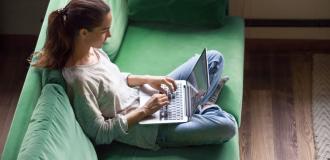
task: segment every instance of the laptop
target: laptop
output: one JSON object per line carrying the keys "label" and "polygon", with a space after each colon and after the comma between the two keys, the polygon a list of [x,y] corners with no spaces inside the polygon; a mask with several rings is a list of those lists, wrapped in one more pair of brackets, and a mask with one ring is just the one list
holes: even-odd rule
{"label": "laptop", "polygon": [[[175,92],[171,93],[168,88],[164,85],[162,86],[167,92],[168,97],[170,102],[167,106],[163,106],[160,110],[140,121],[139,124],[158,124],[181,123],[188,122],[196,110],[200,101],[204,97],[208,90],[210,84],[209,83],[208,65],[206,55],[206,49],[204,49],[190,74],[186,80],[174,80],[177,86],[177,90]],[[154,94],[159,92],[148,85],[143,85],[141,88],[139,94],[141,107],[150,99],[150,97]]]}

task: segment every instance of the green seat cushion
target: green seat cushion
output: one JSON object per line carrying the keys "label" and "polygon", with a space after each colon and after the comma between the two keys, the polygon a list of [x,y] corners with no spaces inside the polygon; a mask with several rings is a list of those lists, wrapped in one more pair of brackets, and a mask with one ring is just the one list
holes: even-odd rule
{"label": "green seat cushion", "polygon": [[[225,58],[225,65],[224,74],[228,75],[230,79],[226,84],[217,103],[225,110],[234,115],[239,123],[241,115],[243,82],[244,40],[244,25],[242,19],[238,17],[226,17],[225,22],[223,27],[215,29],[201,29],[182,27],[175,25],[169,25],[153,23],[133,23],[129,25],[119,54],[115,62],[122,71],[138,74],[165,75],[169,73],[196,53],[201,53],[203,48],[215,49],[221,52]],[[97,146],[97,154],[100,159],[107,159],[126,160],[130,159],[143,160],[153,159],[162,160],[182,160],[190,159],[195,160],[206,159],[229,160],[239,160],[239,152],[238,131],[237,135],[229,141],[220,145],[213,145],[192,147],[174,148],[163,148],[156,152],[144,150],[118,143],[110,145]]]}
{"label": "green seat cushion", "polygon": [[129,19],[134,21],[145,22],[159,22],[177,24],[188,26],[196,26],[200,27],[202,26],[215,27],[219,26],[224,23],[224,18],[226,14],[226,9],[228,5],[228,0],[128,0],[129,15]]}
{"label": "green seat cushion", "polygon": [[118,143],[110,144],[112,145],[107,145],[97,146],[96,148],[99,159],[104,160],[164,160],[204,160],[202,159],[209,160],[239,160],[239,149],[238,134],[229,141],[221,145],[210,145],[189,147],[169,148],[164,148],[157,151],[153,151],[145,150]]}
{"label": "green seat cushion", "polygon": [[68,98],[62,86],[55,84],[46,84],[43,88],[35,109],[31,118],[30,123],[24,138],[18,155],[18,159],[28,159],[26,160],[35,159],[74,159],[78,160],[85,159],[97,159],[96,153],[92,144],[83,132],[75,118],[73,111]]}
{"label": "green seat cushion", "polygon": [[229,75],[230,79],[226,84],[218,101],[218,102],[223,109],[234,115],[239,123],[240,122],[242,102],[243,79],[244,43],[244,27],[243,20],[238,17],[226,17],[224,26],[216,29],[196,29],[171,25],[151,23],[134,23],[129,25],[119,54],[115,62],[122,71],[137,74],[166,75],[190,58],[196,53],[200,54],[204,47],[220,51],[224,55],[225,61],[224,75]]}

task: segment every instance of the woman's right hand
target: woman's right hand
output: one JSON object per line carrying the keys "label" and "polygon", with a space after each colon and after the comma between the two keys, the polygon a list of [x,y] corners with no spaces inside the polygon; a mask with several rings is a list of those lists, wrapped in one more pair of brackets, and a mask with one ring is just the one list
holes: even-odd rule
{"label": "woman's right hand", "polygon": [[146,117],[154,113],[160,109],[162,107],[169,104],[169,102],[168,98],[166,94],[154,94],[146,103],[145,105],[125,115],[125,116],[127,120],[128,127],[130,127],[137,123]]}
{"label": "woman's right hand", "polygon": [[154,94],[146,103],[143,107],[143,110],[145,114],[145,116],[148,116],[154,113],[160,109],[160,108],[169,104],[169,102],[168,98],[166,94]]}

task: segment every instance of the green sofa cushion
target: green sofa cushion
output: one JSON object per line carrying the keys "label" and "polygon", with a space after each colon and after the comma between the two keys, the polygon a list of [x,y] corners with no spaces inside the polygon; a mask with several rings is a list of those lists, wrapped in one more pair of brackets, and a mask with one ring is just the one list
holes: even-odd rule
{"label": "green sofa cushion", "polygon": [[217,100],[221,107],[235,116],[240,125],[242,100],[244,53],[244,27],[242,19],[238,17],[226,17],[224,26],[216,29],[198,29],[176,26],[178,25],[172,25],[144,23],[135,23],[128,26],[126,35],[123,42],[120,52],[115,62],[122,71],[137,74],[166,75],[178,66],[194,55],[196,53],[200,54],[204,47],[211,49],[215,49],[219,51],[224,55],[225,63],[224,74],[229,76],[230,80],[226,84],[223,89],[220,98]]}
{"label": "green sofa cushion", "polygon": [[48,84],[43,87],[42,92],[38,100],[37,105],[34,111],[27,131],[22,143],[20,151],[18,155],[18,159],[28,159],[26,160],[35,159],[78,159],[76,160],[84,159],[97,159],[96,153],[92,144],[83,132],[75,118],[73,111],[63,87],[57,84]]}
{"label": "green sofa cushion", "polygon": [[[138,74],[166,75],[196,53],[201,53],[203,48],[214,49],[218,50],[224,55],[225,61],[225,65],[224,74],[229,76],[230,80],[226,84],[217,103],[225,110],[234,115],[240,125],[241,116],[243,80],[244,42],[244,27],[243,20],[238,17],[226,17],[224,21],[224,27],[213,29],[198,29],[194,27],[189,28],[178,25],[150,23],[133,23],[128,26],[120,52],[115,62],[122,71]],[[163,148],[156,152],[148,151],[129,146],[122,144],[116,144],[100,146],[96,148],[99,159],[112,159],[125,160],[132,159],[143,160],[154,159],[161,160],[174,159],[178,160],[191,159],[197,160],[202,159],[239,160],[239,152],[238,131],[236,136],[229,141],[220,145],[212,145],[195,147],[173,148]]]}
{"label": "green sofa cushion", "polygon": [[226,13],[226,9],[228,5],[228,0],[169,0],[128,0],[129,15],[129,19],[135,21],[154,22],[158,22],[178,24],[190,26],[200,26],[217,27],[224,23],[223,22]]}

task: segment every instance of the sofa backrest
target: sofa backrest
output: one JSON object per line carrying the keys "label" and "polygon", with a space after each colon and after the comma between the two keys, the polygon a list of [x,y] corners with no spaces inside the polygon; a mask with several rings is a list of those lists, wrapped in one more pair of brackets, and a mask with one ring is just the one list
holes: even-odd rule
{"label": "sofa backrest", "polygon": [[128,0],[129,15],[129,20],[133,21],[144,22],[153,22],[168,23],[196,27],[218,27],[222,25],[227,12],[228,0]]}

